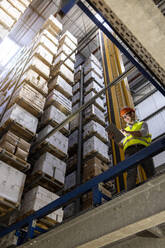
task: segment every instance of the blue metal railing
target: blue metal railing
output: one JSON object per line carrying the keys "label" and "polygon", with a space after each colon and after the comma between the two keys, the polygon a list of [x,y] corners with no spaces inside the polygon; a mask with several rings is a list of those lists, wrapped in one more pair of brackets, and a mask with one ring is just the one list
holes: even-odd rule
{"label": "blue metal railing", "polygon": [[27,231],[25,236],[24,234],[24,241],[28,241],[27,240],[35,237],[34,236],[35,227],[33,227],[33,221],[40,219],[49,214],[73,200],[83,194],[91,190],[97,191],[96,189],[99,183],[109,181],[109,180],[114,178],[119,175],[125,171],[130,167],[139,163],[144,159],[150,156],[156,155],[157,154],[164,150],[165,150],[165,137],[164,137],[159,140],[150,145],[150,146],[145,148],[134,155],[116,165],[115,167],[111,168],[105,172],[98,176],[81,185],[72,191],[62,196],[56,200],[46,206],[35,212],[21,221],[18,222],[6,228],[2,231],[0,233],[0,238],[8,234],[13,231],[15,231],[18,233],[25,227],[27,227]]}

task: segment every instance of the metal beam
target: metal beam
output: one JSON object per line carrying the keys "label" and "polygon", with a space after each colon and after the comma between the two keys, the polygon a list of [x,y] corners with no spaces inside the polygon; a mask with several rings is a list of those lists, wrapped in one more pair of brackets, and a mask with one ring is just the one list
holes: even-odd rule
{"label": "metal beam", "polygon": [[70,201],[74,199],[82,194],[87,192],[92,189],[101,182],[105,182],[110,180],[114,178],[122,173],[132,166],[138,164],[144,159],[151,156],[155,155],[165,149],[165,137],[164,137],[142,150],[131,156],[127,159],[121,162],[116,166],[112,168],[90,180],[84,184],[81,185],[72,191],[59,198],[46,206],[35,212],[21,221],[18,222],[12,225],[0,232],[0,237],[2,237],[11,232],[15,230],[18,230],[25,226],[29,225],[32,221],[33,220],[42,218],[47,215],[51,213],[57,209],[65,205]]}
{"label": "metal beam", "polygon": [[[141,66],[140,64],[127,50],[112,34],[104,25],[104,23],[101,23],[91,11],[80,1],[79,0],[77,4],[88,17],[101,29],[114,44],[118,47],[120,51],[124,53],[125,55],[136,67],[144,76],[146,78],[165,96],[165,87],[164,87],[158,83],[158,81],[153,78],[147,70],[147,69]],[[113,27],[110,25],[103,16],[102,17],[107,25],[111,28]],[[95,9],[97,12],[99,11],[95,8]]]}

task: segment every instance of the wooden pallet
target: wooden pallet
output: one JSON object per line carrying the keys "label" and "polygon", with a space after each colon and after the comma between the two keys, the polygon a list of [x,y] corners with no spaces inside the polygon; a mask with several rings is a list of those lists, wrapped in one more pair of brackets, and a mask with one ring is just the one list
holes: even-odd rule
{"label": "wooden pallet", "polygon": [[24,193],[35,187],[39,185],[45,188],[54,193],[58,192],[60,190],[64,187],[64,184],[63,184],[47,174],[42,172],[43,171],[38,171],[28,177],[27,178],[25,185]]}
{"label": "wooden pallet", "polygon": [[83,123],[84,125],[88,123],[88,122],[92,120],[98,123],[104,127],[106,127],[105,121],[103,121],[100,119],[95,115],[90,115],[89,117],[85,117]]}
{"label": "wooden pallet", "polygon": [[65,161],[65,160],[67,157],[67,155],[61,151],[59,150],[51,144],[49,142],[45,141],[43,143],[37,146],[34,150],[32,154],[33,157],[37,158],[44,153],[48,152],[60,159],[64,161]]}
{"label": "wooden pallet", "polygon": [[[37,131],[39,132],[40,131],[45,127],[48,125],[50,125],[54,127],[56,127],[60,124],[56,122],[56,121],[52,119],[48,119],[47,121],[39,125],[39,127]],[[62,132],[61,133],[67,137],[68,137],[68,136],[70,133],[70,131],[64,128],[64,127],[58,131]]]}
{"label": "wooden pallet", "polygon": [[0,136],[1,136],[9,130],[13,131],[13,133],[16,133],[20,137],[24,139],[28,142],[32,141],[34,138],[36,134],[32,132],[28,129],[15,121],[10,119],[9,119],[1,126],[0,127]]}
{"label": "wooden pallet", "polygon": [[36,117],[38,117],[38,118],[42,115],[43,111],[43,110],[40,109],[33,105],[29,102],[24,99],[24,98],[17,96],[12,102],[12,99],[9,105],[8,104],[8,109],[14,105],[16,103],[23,108]]}
{"label": "wooden pallet", "polygon": [[106,163],[109,163],[109,160],[97,152],[92,152],[90,153],[84,157],[84,162],[88,161],[88,160],[93,158],[96,157],[102,161]]}
{"label": "wooden pallet", "polygon": [[15,168],[23,172],[25,172],[30,169],[31,165],[24,160],[18,157],[4,149],[0,147],[0,159],[9,165],[10,165]]}
{"label": "wooden pallet", "polygon": [[86,139],[83,139],[83,143],[84,142],[90,138],[94,136],[96,137],[104,143],[107,144],[108,140],[104,137],[102,136],[98,133],[93,131],[94,132],[92,132],[88,135],[84,138]]}
{"label": "wooden pallet", "polygon": [[14,210],[12,209],[18,208],[19,204],[17,203],[15,203],[9,200],[4,198],[5,197],[0,197],[0,217],[1,217],[12,211]]}
{"label": "wooden pallet", "polygon": [[[58,222],[54,220],[47,216],[43,217],[43,218],[38,220],[37,218],[35,225],[36,225],[36,226],[41,228],[45,230],[46,230],[53,227],[57,224],[58,224]],[[29,211],[25,214],[21,215],[23,216],[18,217],[17,221],[18,221],[22,220],[35,212],[36,211],[30,210],[32,211]]]}

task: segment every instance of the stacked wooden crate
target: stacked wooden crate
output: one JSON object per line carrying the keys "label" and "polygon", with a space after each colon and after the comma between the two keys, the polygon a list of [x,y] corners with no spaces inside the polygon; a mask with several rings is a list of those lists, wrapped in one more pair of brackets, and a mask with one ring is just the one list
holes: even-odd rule
{"label": "stacked wooden crate", "polygon": [[8,34],[12,28],[13,26],[18,20],[24,12],[31,2],[33,0],[1,0],[0,3],[0,39],[4,39]]}

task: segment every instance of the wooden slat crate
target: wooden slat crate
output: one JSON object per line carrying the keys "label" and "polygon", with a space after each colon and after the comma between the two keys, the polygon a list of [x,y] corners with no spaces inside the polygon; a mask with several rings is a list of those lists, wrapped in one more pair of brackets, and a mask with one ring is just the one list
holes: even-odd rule
{"label": "wooden slat crate", "polygon": [[[40,186],[38,186],[25,193],[24,198],[22,202],[21,212],[20,216],[23,216],[31,214],[34,211],[36,211],[43,207],[47,205],[51,202],[59,198],[59,196],[55,194]],[[46,222],[47,220],[49,225],[50,224],[61,223],[63,219],[63,212],[62,208],[61,208],[57,210],[45,217],[44,218]]]}
{"label": "wooden slat crate", "polygon": [[19,134],[20,137],[25,138],[25,140],[30,140],[35,136],[38,123],[38,119],[34,116],[18,105],[16,104],[14,104],[11,108],[6,111],[4,115],[0,124],[0,131],[2,131],[9,128],[15,132]]}
{"label": "wooden slat crate", "polygon": [[47,96],[48,92],[47,81],[41,76],[36,72],[34,70],[30,69],[26,71],[20,80],[20,83],[17,85],[19,86],[24,83],[27,83],[39,92],[44,96]]}
{"label": "wooden slat crate", "polygon": [[1,173],[0,182],[0,213],[3,215],[7,213],[9,211],[19,206],[22,194],[25,181],[26,175],[12,167],[0,160],[0,175]]}
{"label": "wooden slat crate", "polygon": [[46,101],[45,108],[49,107],[50,105],[54,105],[56,107],[62,112],[66,115],[67,115],[71,114],[72,106],[71,101],[58,91],[56,90],[52,90],[50,94],[48,96]]}
{"label": "wooden slat crate", "polygon": [[8,106],[8,109],[16,103],[36,117],[40,116],[43,111],[46,99],[44,96],[28,84],[24,83],[16,90]]}
{"label": "wooden slat crate", "polygon": [[[68,117],[58,109],[54,106],[52,105],[48,107],[44,112],[41,118],[40,128],[41,127],[43,127],[49,124],[50,125],[54,127],[55,127],[59,124]],[[69,124],[67,124],[59,131],[62,132],[64,135],[68,135],[69,133]]]}
{"label": "wooden slat crate", "polygon": [[108,137],[107,132],[106,132],[104,127],[98,123],[92,120],[91,121],[84,125],[83,130],[84,128],[83,137],[86,140],[94,135],[98,138],[103,142],[104,142],[106,145],[108,141]]}
{"label": "wooden slat crate", "polygon": [[54,78],[55,79],[50,80],[48,86],[49,92],[53,90],[54,89],[58,90],[60,92],[66,96],[67,98],[71,98],[72,96],[72,86],[71,88],[70,84],[68,84],[64,78],[59,75]]}

